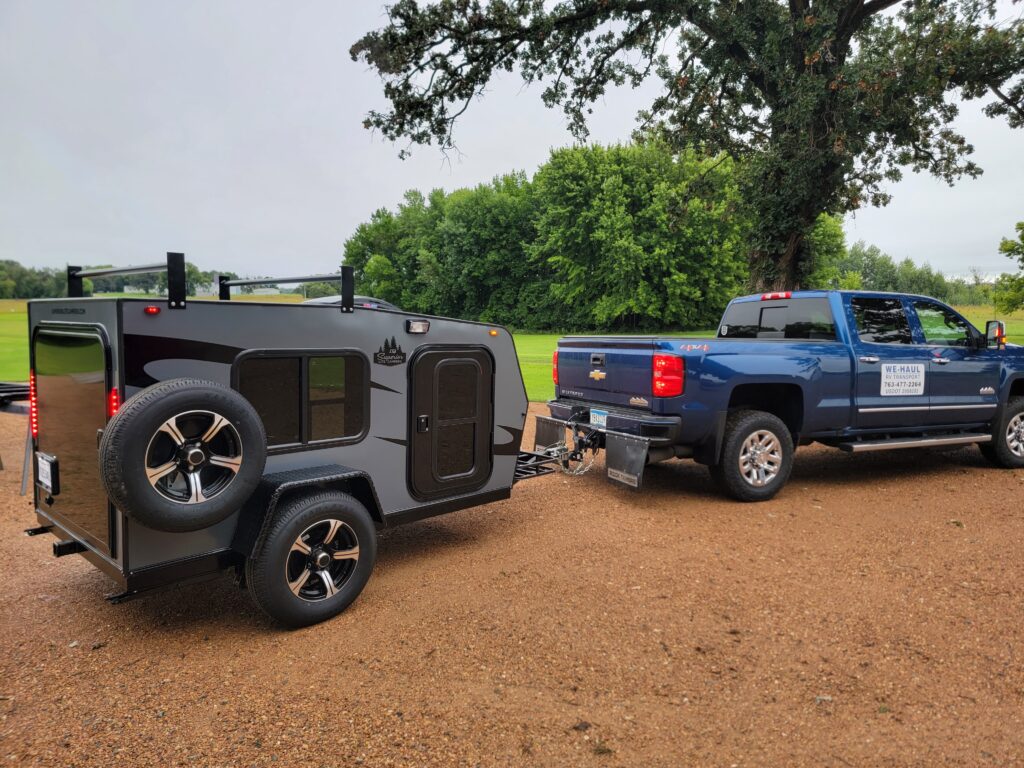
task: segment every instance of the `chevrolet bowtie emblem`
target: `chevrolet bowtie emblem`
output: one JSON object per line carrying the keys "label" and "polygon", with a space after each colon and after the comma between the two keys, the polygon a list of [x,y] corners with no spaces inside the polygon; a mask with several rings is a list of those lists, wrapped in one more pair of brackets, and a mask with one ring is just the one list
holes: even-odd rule
{"label": "chevrolet bowtie emblem", "polygon": [[607,375],[604,371],[598,370],[592,370],[589,374],[590,378],[596,381],[600,381],[605,379]]}

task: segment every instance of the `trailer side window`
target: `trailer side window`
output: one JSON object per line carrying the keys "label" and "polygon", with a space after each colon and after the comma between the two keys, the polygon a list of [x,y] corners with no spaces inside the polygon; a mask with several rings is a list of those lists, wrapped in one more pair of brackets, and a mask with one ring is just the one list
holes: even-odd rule
{"label": "trailer side window", "polygon": [[309,441],[328,440],[356,436],[364,430],[364,361],[362,357],[348,354],[348,356],[312,357],[308,361]]}
{"label": "trailer side window", "polygon": [[239,364],[239,392],[251,403],[263,421],[269,446],[291,444],[301,442],[301,415],[302,409],[301,374],[301,359],[293,357],[248,357]]}
{"label": "trailer side window", "polygon": [[357,354],[304,354],[293,356],[253,356],[244,358],[237,366],[238,389],[249,401],[260,415],[267,433],[268,446],[275,447],[352,439],[362,435],[367,424],[368,384],[365,358]]}

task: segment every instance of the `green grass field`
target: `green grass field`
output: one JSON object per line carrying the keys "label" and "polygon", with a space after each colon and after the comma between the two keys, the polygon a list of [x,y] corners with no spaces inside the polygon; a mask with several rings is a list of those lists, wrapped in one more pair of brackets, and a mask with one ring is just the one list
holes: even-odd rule
{"label": "green grass field", "polygon": [[[27,322],[26,302],[20,299],[0,300],[0,381],[25,381],[28,377]],[[542,402],[553,397],[553,386],[551,378],[551,358],[560,334],[516,333],[514,337],[528,397],[531,401]],[[1009,341],[1024,345],[1024,310],[1000,317],[991,306],[962,306],[956,308],[982,331],[988,319],[1001,319],[1006,321]],[[293,293],[269,296],[239,295],[231,300],[291,303],[301,301],[301,296]],[[672,334],[689,337],[713,335],[713,330]]]}

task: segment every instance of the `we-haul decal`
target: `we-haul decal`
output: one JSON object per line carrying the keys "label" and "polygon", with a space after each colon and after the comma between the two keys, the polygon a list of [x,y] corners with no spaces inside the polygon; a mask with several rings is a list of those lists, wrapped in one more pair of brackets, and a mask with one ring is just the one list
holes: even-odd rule
{"label": "we-haul decal", "polygon": [[923,395],[925,386],[925,364],[893,363],[884,363],[881,369],[881,396],[910,396]]}

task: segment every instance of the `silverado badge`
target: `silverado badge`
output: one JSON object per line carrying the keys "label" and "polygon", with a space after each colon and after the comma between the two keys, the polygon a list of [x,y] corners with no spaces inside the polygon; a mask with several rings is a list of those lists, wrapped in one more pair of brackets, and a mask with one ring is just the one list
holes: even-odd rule
{"label": "silverado badge", "polygon": [[598,370],[592,370],[589,374],[590,378],[596,381],[601,381],[605,379],[607,375],[604,371]]}

